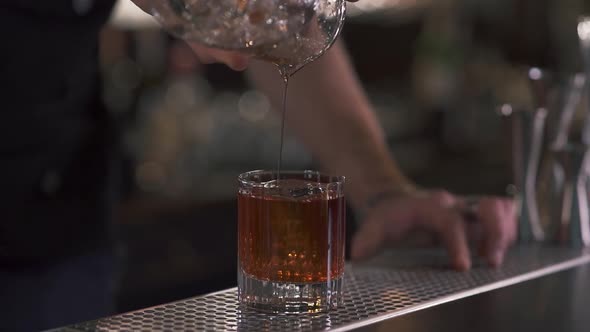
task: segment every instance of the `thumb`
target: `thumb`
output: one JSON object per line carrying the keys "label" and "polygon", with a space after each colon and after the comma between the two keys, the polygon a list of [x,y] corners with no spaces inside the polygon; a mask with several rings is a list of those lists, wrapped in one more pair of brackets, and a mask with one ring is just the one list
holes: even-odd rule
{"label": "thumb", "polygon": [[353,259],[362,259],[367,258],[375,254],[388,241],[392,241],[399,240],[412,226],[412,221],[415,217],[415,205],[413,200],[395,200],[395,201],[383,203],[379,208],[375,208],[367,217],[361,225],[359,230],[352,240],[351,255]]}
{"label": "thumb", "polygon": [[354,260],[367,258],[375,254],[385,241],[386,237],[382,218],[373,218],[371,219],[366,219],[362,224],[358,232],[354,235],[352,242],[351,255]]}
{"label": "thumb", "polygon": [[192,49],[201,62],[206,64],[218,62],[223,63],[232,69],[237,71],[241,71],[246,69],[248,65],[249,60],[248,56],[235,52],[212,48],[193,42],[188,43]]}

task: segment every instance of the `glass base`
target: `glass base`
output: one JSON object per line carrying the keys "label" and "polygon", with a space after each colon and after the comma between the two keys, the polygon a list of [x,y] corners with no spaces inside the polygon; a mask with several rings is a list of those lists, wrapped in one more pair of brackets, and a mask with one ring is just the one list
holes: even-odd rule
{"label": "glass base", "polygon": [[343,278],[341,277],[327,282],[317,283],[291,283],[267,281],[260,280],[246,274],[239,268],[238,275],[238,300],[240,304],[257,310],[269,313],[314,313],[327,311],[342,305],[343,300],[342,295],[342,288]]}

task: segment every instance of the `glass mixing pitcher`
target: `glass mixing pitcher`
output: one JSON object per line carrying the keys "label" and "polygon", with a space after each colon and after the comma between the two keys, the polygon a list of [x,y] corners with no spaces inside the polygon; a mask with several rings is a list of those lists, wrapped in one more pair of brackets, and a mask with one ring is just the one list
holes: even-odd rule
{"label": "glass mixing pitcher", "polygon": [[285,73],[293,73],[308,63],[318,58],[334,43],[342,28],[345,16],[346,0],[153,0],[149,3],[153,15],[170,33],[185,40],[194,41],[212,47],[243,52],[274,63]]}

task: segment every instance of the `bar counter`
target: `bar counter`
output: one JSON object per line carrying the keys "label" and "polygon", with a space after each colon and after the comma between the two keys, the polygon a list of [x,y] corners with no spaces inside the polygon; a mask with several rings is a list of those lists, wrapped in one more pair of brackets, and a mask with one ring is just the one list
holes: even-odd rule
{"label": "bar counter", "polygon": [[449,269],[444,252],[432,250],[393,250],[365,263],[348,265],[345,277],[345,302],[343,306],[327,313],[293,315],[267,314],[240,308],[237,301],[235,288],[154,307],[61,328],[52,331],[329,331],[518,331],[526,330],[553,331],[588,331],[590,316],[586,311],[590,306],[590,251],[578,249],[535,246],[520,246],[511,250],[502,267],[495,270],[476,260],[470,272],[457,272]]}

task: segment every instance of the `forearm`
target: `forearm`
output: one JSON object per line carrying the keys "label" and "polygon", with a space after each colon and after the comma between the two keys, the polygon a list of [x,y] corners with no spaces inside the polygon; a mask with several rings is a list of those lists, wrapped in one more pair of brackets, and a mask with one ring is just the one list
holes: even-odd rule
{"label": "forearm", "polygon": [[[370,197],[378,192],[395,188],[403,189],[411,186],[410,182],[404,177],[392,158],[386,143],[383,132],[355,75],[342,45],[337,43],[328,53],[296,74],[289,83],[288,104],[286,124],[308,148],[324,169],[332,173],[347,176],[348,196],[356,207],[361,208]],[[276,109],[280,109],[283,83],[275,67],[266,63],[252,62],[249,74],[256,86],[269,95]]]}

